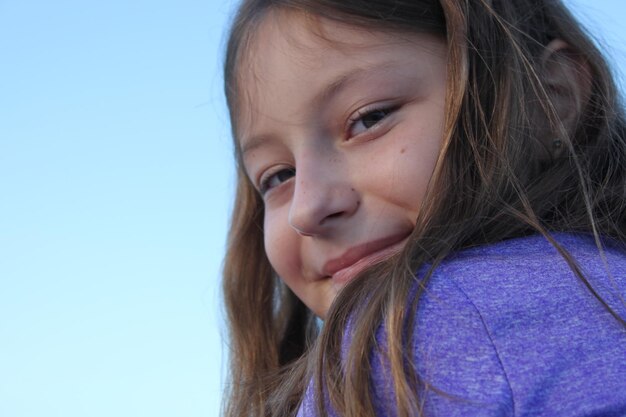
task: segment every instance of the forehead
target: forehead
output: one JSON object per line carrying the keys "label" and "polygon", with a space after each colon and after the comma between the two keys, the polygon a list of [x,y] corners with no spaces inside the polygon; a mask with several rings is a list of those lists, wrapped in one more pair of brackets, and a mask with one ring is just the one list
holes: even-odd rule
{"label": "forehead", "polygon": [[272,51],[277,55],[300,55],[306,60],[323,58],[330,53],[350,56],[358,53],[360,49],[383,48],[386,44],[399,42],[403,39],[410,41],[411,35],[403,35],[399,32],[392,32],[380,30],[371,30],[304,12],[275,9],[267,13],[261,21],[255,32],[249,53],[251,63],[261,62],[260,58]]}
{"label": "forehead", "polygon": [[[382,70],[409,62],[417,48],[430,53],[442,53],[431,49],[432,43],[423,41],[434,36],[393,31],[371,30],[305,13],[277,9],[268,12],[251,35],[251,39],[240,58],[237,72],[238,105],[237,124],[240,132],[239,137],[245,136],[245,132],[260,119],[271,117],[272,102],[283,101],[288,97],[278,97],[280,87],[288,85],[297,87],[297,91],[292,90],[294,100],[298,103],[309,103],[318,95],[351,74],[368,70]],[[282,105],[280,113],[286,121],[296,123],[304,113],[299,106]],[[286,108],[292,114],[285,114]]]}

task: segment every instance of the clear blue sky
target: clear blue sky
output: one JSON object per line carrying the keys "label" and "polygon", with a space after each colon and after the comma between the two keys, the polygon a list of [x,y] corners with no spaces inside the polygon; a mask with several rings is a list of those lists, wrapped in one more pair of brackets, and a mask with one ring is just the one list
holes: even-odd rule
{"label": "clear blue sky", "polygon": [[[108,1],[48,0],[0,0],[0,416],[5,417],[166,417],[210,417],[218,415],[226,354],[219,290],[219,273],[233,188],[229,128],[222,95],[220,70],[226,26],[236,1],[196,0],[112,0]],[[593,28],[619,68],[626,67],[626,3],[620,0],[570,0],[576,11]]]}

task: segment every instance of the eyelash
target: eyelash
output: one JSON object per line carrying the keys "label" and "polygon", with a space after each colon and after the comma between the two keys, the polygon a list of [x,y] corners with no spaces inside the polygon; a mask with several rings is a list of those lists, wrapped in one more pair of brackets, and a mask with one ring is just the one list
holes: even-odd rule
{"label": "eyelash", "polygon": [[356,124],[363,121],[367,117],[379,112],[383,113],[381,119],[377,121],[370,127],[364,126],[365,130],[362,132],[366,132],[376,127],[386,119],[392,113],[397,110],[397,106],[382,105],[378,105],[373,107],[361,109],[357,111],[355,115],[350,117],[347,124],[346,131],[346,137],[351,138],[357,136],[363,133],[351,134]]}
{"label": "eyelash", "polygon": [[[269,191],[274,188],[281,185],[281,184],[295,176],[295,168],[281,168],[276,171],[266,174],[262,175],[259,181],[259,191],[261,195],[265,195]],[[288,173],[292,175],[283,181],[279,184],[272,186],[271,187],[270,183],[273,179],[278,177],[282,173]]]}
{"label": "eyelash", "polygon": [[[364,126],[365,128],[364,133],[376,127],[388,117],[392,113],[397,110],[397,106],[374,106],[376,107],[365,108],[357,111],[355,115],[349,118],[346,130],[346,136],[350,138],[357,136],[363,133],[353,134],[351,133],[357,123],[362,122],[369,116],[379,112],[382,113],[381,119],[377,121],[370,127]],[[282,168],[277,171],[262,175],[259,181],[259,192],[264,196],[267,192],[292,178],[295,174],[295,168]],[[291,175],[289,178],[282,180],[279,184],[272,186],[270,184],[274,178],[278,178],[279,174],[287,173]]]}

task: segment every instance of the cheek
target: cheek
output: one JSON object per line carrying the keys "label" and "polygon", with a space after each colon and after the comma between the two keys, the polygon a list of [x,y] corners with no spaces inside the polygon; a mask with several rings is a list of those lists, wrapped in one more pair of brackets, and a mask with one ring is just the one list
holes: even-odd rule
{"label": "cheek", "polygon": [[279,276],[288,286],[292,287],[299,274],[301,263],[298,236],[288,224],[286,214],[284,215],[271,211],[266,214],[264,222],[264,243],[266,253],[271,265]]}
{"label": "cheek", "polygon": [[[423,137],[417,139],[404,141],[391,149],[385,151],[384,160],[389,161],[384,168],[379,163],[379,167],[383,169],[375,174],[380,195],[386,196],[385,200],[407,211],[411,218],[415,219],[420,208],[438,158],[440,147],[440,141],[436,139],[425,141]],[[383,160],[382,155],[378,155],[378,161]]]}
{"label": "cheek", "polygon": [[436,165],[440,149],[439,141],[433,141],[428,143],[424,143],[407,150],[406,155],[398,165],[398,169],[403,170],[403,184],[417,192],[421,200],[431,179]]}

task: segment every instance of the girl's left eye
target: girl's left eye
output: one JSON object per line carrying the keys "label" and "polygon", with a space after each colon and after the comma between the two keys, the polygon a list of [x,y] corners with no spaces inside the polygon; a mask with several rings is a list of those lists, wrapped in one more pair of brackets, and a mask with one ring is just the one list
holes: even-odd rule
{"label": "girl's left eye", "polygon": [[374,127],[383,121],[383,120],[396,109],[387,107],[388,108],[377,108],[369,110],[359,111],[355,116],[350,118],[347,130],[348,137],[350,138],[358,135]]}

